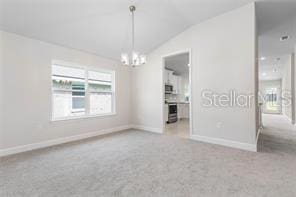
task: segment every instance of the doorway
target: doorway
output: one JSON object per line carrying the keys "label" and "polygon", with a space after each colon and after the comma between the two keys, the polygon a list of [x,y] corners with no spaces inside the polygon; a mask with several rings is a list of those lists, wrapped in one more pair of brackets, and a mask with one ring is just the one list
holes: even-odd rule
{"label": "doorway", "polygon": [[163,97],[162,101],[163,119],[163,133],[168,135],[172,135],[184,138],[190,138],[192,131],[192,123],[191,82],[191,50],[185,50],[163,56],[162,61],[163,81],[162,85],[163,89],[162,93]]}

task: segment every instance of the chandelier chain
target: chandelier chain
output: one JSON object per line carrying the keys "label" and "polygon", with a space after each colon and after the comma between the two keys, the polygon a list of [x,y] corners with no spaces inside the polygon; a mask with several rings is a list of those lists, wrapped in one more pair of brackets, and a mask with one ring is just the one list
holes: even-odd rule
{"label": "chandelier chain", "polygon": [[132,51],[134,51],[135,43],[135,38],[134,40],[135,35],[134,22],[134,10],[131,10],[132,14]]}

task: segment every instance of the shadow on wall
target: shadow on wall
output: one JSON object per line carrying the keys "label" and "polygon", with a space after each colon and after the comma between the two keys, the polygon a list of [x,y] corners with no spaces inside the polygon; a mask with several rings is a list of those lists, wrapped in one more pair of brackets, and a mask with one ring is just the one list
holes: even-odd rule
{"label": "shadow on wall", "polygon": [[[278,2],[273,2],[259,1],[261,2],[256,2],[256,13],[258,25],[258,30],[259,36],[263,34],[268,32],[273,29],[279,24],[284,24],[294,20],[295,23],[295,17],[291,16],[295,15],[296,6],[296,2],[289,1],[289,2],[280,1]],[[269,22],[266,22],[266,19],[270,19]]]}

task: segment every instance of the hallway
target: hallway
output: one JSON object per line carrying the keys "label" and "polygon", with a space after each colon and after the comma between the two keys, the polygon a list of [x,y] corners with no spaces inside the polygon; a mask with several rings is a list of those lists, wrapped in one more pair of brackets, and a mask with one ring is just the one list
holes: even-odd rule
{"label": "hallway", "polygon": [[296,126],[292,125],[289,121],[284,115],[270,114],[264,114],[262,115],[263,123],[263,127],[264,127],[261,131],[259,139],[260,139],[259,143],[266,142],[294,145],[296,146]]}

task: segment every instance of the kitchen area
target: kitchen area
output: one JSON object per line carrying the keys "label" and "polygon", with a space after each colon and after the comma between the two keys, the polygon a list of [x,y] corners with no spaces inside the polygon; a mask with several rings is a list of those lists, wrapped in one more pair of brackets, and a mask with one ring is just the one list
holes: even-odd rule
{"label": "kitchen area", "polygon": [[190,115],[190,95],[189,72],[189,54],[188,52],[166,57],[165,56],[164,63],[164,91],[165,89],[164,96],[164,104],[165,133],[171,135],[175,135],[179,137],[188,138],[190,131],[189,123]]}

